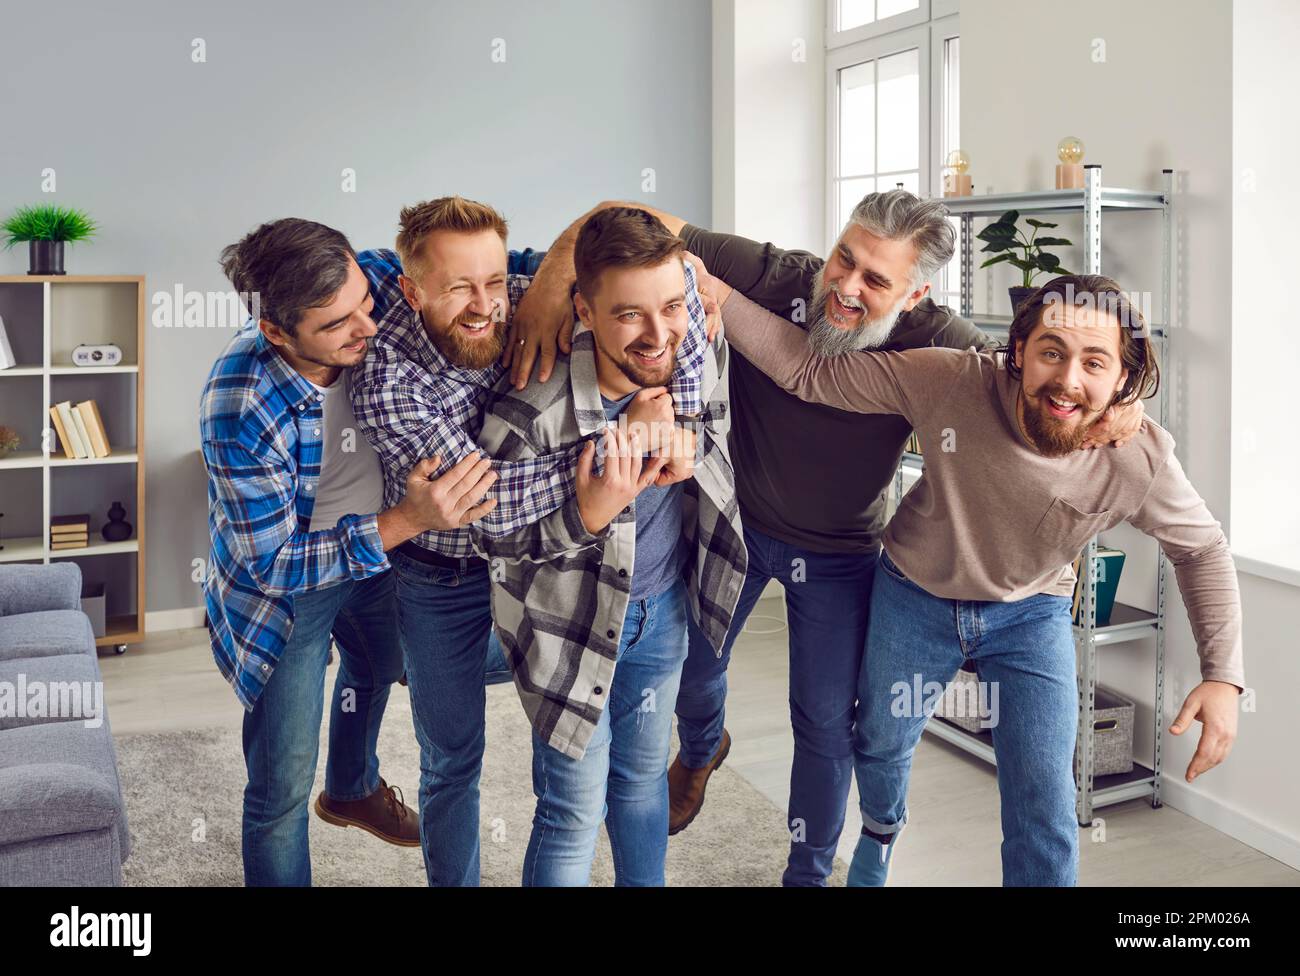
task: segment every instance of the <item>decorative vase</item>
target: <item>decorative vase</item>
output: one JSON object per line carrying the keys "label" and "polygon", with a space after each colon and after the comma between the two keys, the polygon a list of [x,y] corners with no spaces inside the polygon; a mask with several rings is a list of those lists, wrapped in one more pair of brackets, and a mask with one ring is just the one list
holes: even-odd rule
{"label": "decorative vase", "polygon": [[126,512],[120,502],[114,502],[108,512],[108,523],[103,526],[101,533],[104,539],[109,542],[121,542],[130,538],[134,527],[125,520]]}
{"label": "decorative vase", "polygon": [[64,241],[33,240],[29,244],[29,275],[64,275]]}
{"label": "decorative vase", "polygon": [[1009,288],[1010,299],[1013,317],[1016,311],[1025,300],[1038,289],[1034,287],[1015,286]]}

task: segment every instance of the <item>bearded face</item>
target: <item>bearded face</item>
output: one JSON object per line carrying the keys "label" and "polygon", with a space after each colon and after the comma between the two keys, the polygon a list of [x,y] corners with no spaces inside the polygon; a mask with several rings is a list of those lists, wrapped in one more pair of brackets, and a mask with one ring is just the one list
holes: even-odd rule
{"label": "bearded face", "polygon": [[824,356],[836,356],[859,350],[878,347],[887,342],[908,298],[907,293],[883,314],[873,319],[862,301],[842,294],[837,283],[828,283],[824,269],[818,276],[814,290],[808,327],[809,343],[815,352]]}
{"label": "bearded face", "polygon": [[506,336],[506,323],[502,303],[495,306],[492,315],[482,315],[466,309],[441,326],[426,315],[422,315],[427,334],[435,346],[448,360],[457,365],[474,369],[484,369],[500,359]]}
{"label": "bearded face", "polygon": [[1109,400],[1096,404],[1091,403],[1083,389],[1068,390],[1061,384],[1052,382],[1033,391],[1023,386],[1022,417],[1025,434],[1041,454],[1048,457],[1063,457],[1079,449],[1093,426],[1109,406]]}

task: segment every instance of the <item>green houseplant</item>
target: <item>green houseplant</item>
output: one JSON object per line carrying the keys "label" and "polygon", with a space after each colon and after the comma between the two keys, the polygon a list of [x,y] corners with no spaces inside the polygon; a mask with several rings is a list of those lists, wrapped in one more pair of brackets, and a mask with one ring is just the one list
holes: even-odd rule
{"label": "green houseplant", "polygon": [[1010,263],[1022,272],[1022,285],[1009,288],[1013,313],[1022,301],[1034,290],[1033,279],[1043,273],[1058,275],[1071,273],[1061,266],[1059,257],[1042,249],[1047,246],[1070,246],[1072,242],[1065,238],[1038,235],[1040,230],[1056,228],[1058,224],[1042,221],[1028,216],[1024,221],[1033,228],[1027,239],[1017,224],[1020,214],[1015,210],[1009,210],[984,228],[975,236],[986,243],[980,252],[994,252],[994,256],[984,261],[981,268],[1005,262]]}
{"label": "green houseplant", "polygon": [[64,275],[63,260],[65,243],[88,240],[98,229],[95,223],[85,211],[51,204],[38,204],[20,207],[4,221],[2,228],[6,237],[6,250],[21,242],[29,243],[29,275]]}

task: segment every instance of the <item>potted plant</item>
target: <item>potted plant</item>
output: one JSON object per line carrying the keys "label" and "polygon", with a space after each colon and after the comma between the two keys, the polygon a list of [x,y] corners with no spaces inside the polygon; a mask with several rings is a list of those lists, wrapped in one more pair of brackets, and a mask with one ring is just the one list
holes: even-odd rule
{"label": "potted plant", "polygon": [[63,275],[64,243],[88,240],[97,230],[95,223],[84,211],[51,204],[41,204],[21,207],[2,223],[6,238],[6,250],[21,242],[29,242],[29,275]]}
{"label": "potted plant", "polygon": [[1044,272],[1056,275],[1072,273],[1062,267],[1057,256],[1041,249],[1046,246],[1069,246],[1072,242],[1063,238],[1047,236],[1038,237],[1039,230],[1055,228],[1057,224],[1038,220],[1031,217],[1024,218],[1033,229],[1027,240],[1016,224],[1020,212],[1010,209],[975,235],[986,243],[981,252],[994,252],[995,256],[984,261],[980,267],[985,268],[998,263],[1009,262],[1022,272],[1022,285],[1009,287],[1013,315],[1018,307],[1034,290],[1033,279]]}

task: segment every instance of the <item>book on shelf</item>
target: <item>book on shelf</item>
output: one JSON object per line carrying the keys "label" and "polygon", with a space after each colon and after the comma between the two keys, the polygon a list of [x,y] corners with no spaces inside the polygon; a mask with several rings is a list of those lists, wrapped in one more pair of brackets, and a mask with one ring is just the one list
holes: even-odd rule
{"label": "book on shelf", "polygon": [[61,446],[66,457],[70,459],[106,458],[111,452],[111,446],[100,413],[94,400],[73,404],[69,401],[60,402],[50,408],[50,415]]}
{"label": "book on shelf", "polygon": [[5,369],[10,368],[16,365],[16,359],[11,346],[6,330],[3,317],[0,317],[0,369]]}
{"label": "book on shelf", "polygon": [[89,514],[75,514],[74,515],[54,516],[50,518],[51,531],[88,531],[89,525]]}
{"label": "book on shelf", "polygon": [[[1125,553],[1116,549],[1098,546],[1096,554],[1095,622],[1099,627],[1109,624],[1116,597],[1118,585],[1125,559]],[[1081,553],[1073,562],[1076,579],[1072,606],[1073,620],[1076,625],[1082,625],[1083,609],[1083,558]]]}
{"label": "book on shelf", "polygon": [[100,413],[94,400],[89,400],[77,404],[75,409],[78,416],[86,428],[90,439],[90,446],[93,450],[96,457],[107,457],[111,451]]}
{"label": "book on shelf", "polygon": [[89,540],[89,516],[84,514],[51,517],[50,526],[51,550],[61,550],[87,547]]}

